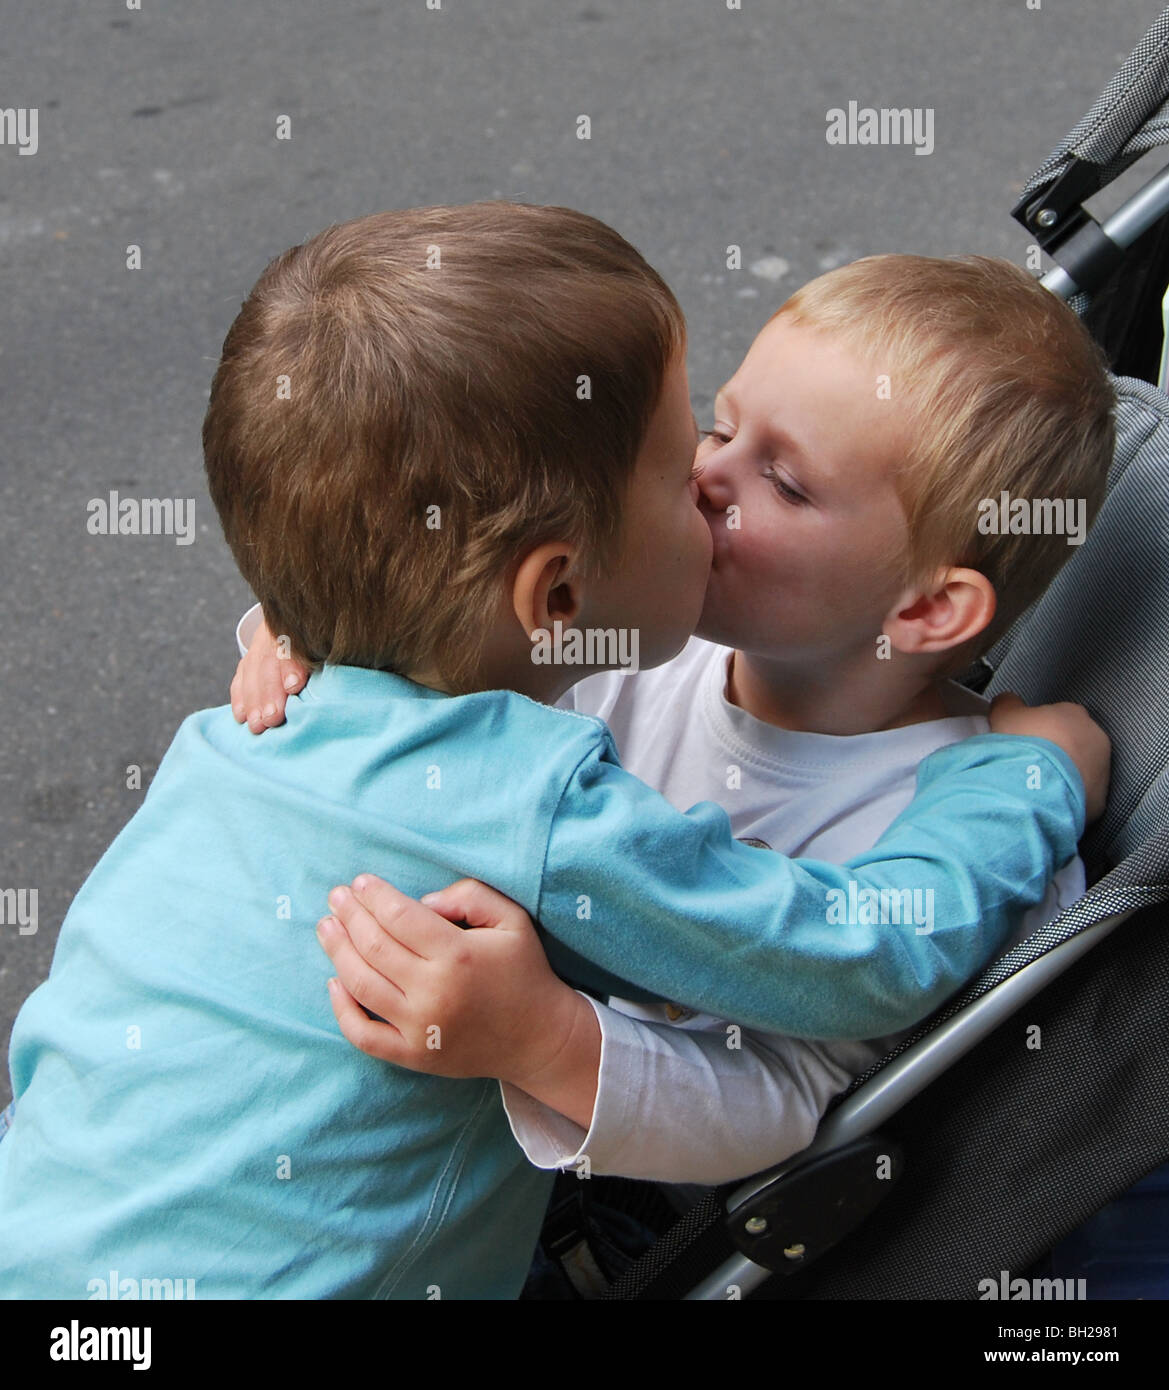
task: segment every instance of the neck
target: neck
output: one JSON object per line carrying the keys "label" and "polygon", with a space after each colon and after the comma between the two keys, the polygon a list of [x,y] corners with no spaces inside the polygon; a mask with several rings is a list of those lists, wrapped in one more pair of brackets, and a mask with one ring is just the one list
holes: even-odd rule
{"label": "neck", "polygon": [[794,731],[844,736],[882,731],[945,717],[948,712],[939,680],[912,659],[894,653],[891,661],[877,661],[870,646],[861,654],[827,663],[819,660],[813,668],[737,651],[733,655],[727,689],[729,701],[762,721]]}
{"label": "neck", "polygon": [[[526,646],[521,642],[507,643],[503,648],[489,644],[474,670],[469,673],[460,694],[489,690],[509,690],[541,703],[554,704],[573,684],[605,667],[537,664],[532,661],[530,644]],[[436,671],[419,669],[406,673],[412,681],[445,694],[454,693]]]}

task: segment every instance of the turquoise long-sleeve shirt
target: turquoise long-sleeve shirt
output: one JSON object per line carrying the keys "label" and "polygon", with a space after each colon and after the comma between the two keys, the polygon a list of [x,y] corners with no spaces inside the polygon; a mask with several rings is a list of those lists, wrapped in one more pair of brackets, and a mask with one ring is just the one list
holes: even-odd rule
{"label": "turquoise long-sleeve shirt", "polygon": [[[873,850],[843,866],[792,860],[735,842],[723,810],[706,802],[683,814],[621,769],[609,732],[600,721],[499,691],[450,698],[384,672],[329,666],[289,703],[287,724],[255,739],[223,708],[193,714],[181,727],[140,808],[84,883],[63,923],[49,979],[28,999],[15,1024],[10,1055],[16,1120],[0,1147],[0,1296],[122,1298],[168,1287],[187,1297],[515,1297],[534,1248],[551,1178],[527,1164],[510,1134],[495,1082],[420,1076],[361,1055],[340,1036],[324,986],[333,970],[314,936],[329,887],[371,870],[414,896],[475,875],[513,897],[540,921],[551,960],[575,985],[630,997],[663,997],[766,1030],[822,1037],[882,1035],[925,1015],[994,953],[1015,916],[1040,901],[1051,873],[1074,853],[1083,822],[1083,787],[1072,763],[1047,741],[984,736],[941,750],[922,763],[918,797]],[[842,924],[827,903],[853,881],[862,890],[932,892],[934,926]]]}

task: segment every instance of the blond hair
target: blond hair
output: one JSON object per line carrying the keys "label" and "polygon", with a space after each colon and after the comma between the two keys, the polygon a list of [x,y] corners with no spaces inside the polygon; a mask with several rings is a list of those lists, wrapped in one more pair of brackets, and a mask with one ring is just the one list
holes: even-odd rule
{"label": "blond hair", "polygon": [[685,344],[685,319],[671,291],[631,245],[605,224],[571,209],[489,202],[378,213],[329,228],[270,262],[227,333],[202,432],[209,487],[234,558],[262,604],[266,621],[304,661],[438,674],[452,691],[470,689],[509,563],[546,540],[569,539],[581,545],[586,573],[601,571],[618,551],[625,494],[669,365]]}
{"label": "blond hair", "polygon": [[1114,392],[1103,356],[1076,314],[1024,271],[1004,260],[975,256],[944,259],[880,254],[831,271],[798,290],[775,314],[789,322],[839,334],[887,376],[890,408],[903,412],[908,450],[892,476],[908,522],[910,549],[904,558],[906,585],[927,581],[940,568],[963,566],[981,571],[993,584],[999,601],[995,617],[968,656],[989,646],[1050,583],[1071,552],[1065,534],[996,534],[979,530],[980,503],[1006,492],[1014,499],[1083,499],[1089,525],[1103,500],[1114,444]]}

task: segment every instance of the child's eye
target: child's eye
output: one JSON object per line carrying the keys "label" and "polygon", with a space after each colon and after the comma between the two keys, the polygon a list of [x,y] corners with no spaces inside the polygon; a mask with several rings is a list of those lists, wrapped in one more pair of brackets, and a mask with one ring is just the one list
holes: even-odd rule
{"label": "child's eye", "polygon": [[808,500],[805,496],[789,486],[774,470],[768,469],[763,474],[771,483],[773,487],[780,496],[791,505],[806,505]]}
{"label": "child's eye", "polygon": [[712,438],[718,440],[720,444],[725,444],[731,442],[731,437],[717,430],[705,429],[699,431],[700,436],[704,439]]}

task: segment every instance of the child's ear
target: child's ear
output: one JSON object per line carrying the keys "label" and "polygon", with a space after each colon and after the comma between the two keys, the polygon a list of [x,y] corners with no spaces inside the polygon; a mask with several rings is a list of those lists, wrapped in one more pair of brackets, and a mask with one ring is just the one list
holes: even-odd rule
{"label": "child's ear", "polygon": [[983,632],[993,619],[996,609],[996,597],[993,585],[981,572],[965,568],[939,570],[932,584],[905,590],[890,610],[881,628],[897,651],[907,654],[938,653],[967,644]]}
{"label": "child's ear", "polygon": [[581,610],[582,593],[575,566],[576,555],[574,547],[568,543],[548,542],[527,553],[519,562],[512,583],[512,608],[527,637],[539,630],[550,630],[558,618],[564,626],[572,625]]}

